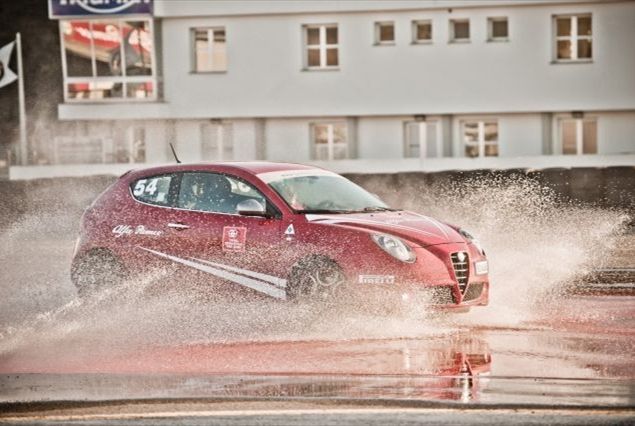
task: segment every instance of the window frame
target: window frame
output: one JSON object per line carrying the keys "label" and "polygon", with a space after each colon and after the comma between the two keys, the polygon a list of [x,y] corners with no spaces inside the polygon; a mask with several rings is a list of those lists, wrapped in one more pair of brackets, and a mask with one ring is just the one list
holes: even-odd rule
{"label": "window frame", "polygon": [[[339,70],[341,65],[340,58],[340,34],[339,25],[336,23],[319,23],[315,24],[302,24],[303,46],[303,70],[307,71],[324,70]],[[309,51],[318,49],[320,56],[320,65],[317,66],[309,64]],[[337,31],[337,44],[328,44],[326,33],[328,28],[335,28]],[[319,40],[318,44],[309,44],[308,31],[311,29],[319,29]],[[328,65],[327,56],[327,49],[336,49],[337,53],[337,65]]]}
{"label": "window frame", "polygon": [[[411,44],[421,45],[432,44],[434,36],[434,27],[432,19],[417,19],[411,21]],[[422,24],[430,24],[430,39],[418,39],[418,26]]]}
{"label": "window frame", "polygon": [[[339,161],[349,159],[351,158],[351,144],[349,130],[349,123],[345,120],[334,120],[332,121],[317,121],[309,123],[309,134],[312,153],[315,161]],[[346,156],[342,159],[334,159],[335,143],[333,138],[335,125],[342,124],[344,125],[344,133],[346,136]],[[327,126],[327,145],[328,159],[319,159],[317,153],[316,133],[315,130],[316,126]]]}
{"label": "window frame", "polygon": [[[470,18],[454,18],[449,20],[449,43],[454,44],[470,43],[472,36],[471,26],[471,22]],[[456,38],[455,29],[455,23],[468,23],[468,38]]]}
{"label": "window frame", "polygon": [[[405,120],[403,123],[403,129],[404,135],[403,139],[404,145],[403,158],[420,159],[444,158],[441,123],[442,123],[440,119],[434,118],[436,119],[416,120]],[[410,151],[410,148],[408,127],[414,124],[419,124],[419,155],[415,156],[409,155]],[[432,124],[435,125],[436,148],[437,154],[435,157],[431,157],[427,156],[428,146],[428,125]],[[422,136],[421,130],[422,126],[425,130],[425,134]],[[425,150],[422,150],[422,142],[425,142]]]}
{"label": "window frame", "polygon": [[[159,90],[157,72],[156,36],[155,32],[154,19],[144,16],[114,16],[94,18],[79,17],[68,19],[61,19],[58,23],[63,80],[63,95],[65,103],[135,103],[156,102],[159,98],[158,94]],[[121,33],[122,23],[127,21],[144,22],[148,23],[151,35],[152,47],[150,54],[152,65],[150,75],[142,76],[127,76],[126,67],[122,67],[122,76],[98,76],[96,68],[96,56],[94,42],[91,42],[91,60],[92,76],[68,76],[68,67],[63,25],[78,22],[89,22],[89,31],[92,31],[93,22],[108,21],[117,21]],[[96,85],[109,83],[122,85],[122,96],[110,98],[70,98],[68,89],[71,84],[81,84]],[[151,83],[153,90],[151,96],[143,98],[128,97],[128,85],[135,83]],[[122,41],[119,48],[121,57],[125,59],[124,44]]]}
{"label": "window frame", "polygon": [[[495,16],[487,18],[488,31],[488,35],[487,42],[508,42],[510,39],[510,29],[509,18],[506,16]],[[494,36],[494,22],[500,22],[505,21],[507,25],[507,35],[504,37],[500,37]]]}
{"label": "window frame", "polygon": [[[174,190],[175,193],[172,206],[170,208],[181,211],[188,212],[211,214],[219,215],[243,217],[248,218],[255,218],[265,220],[270,218],[279,219],[282,217],[281,211],[277,205],[266,195],[264,191],[255,184],[243,178],[230,173],[211,170],[186,170],[173,173],[177,177],[176,187]],[[184,175],[189,173],[210,174],[220,175],[247,185],[258,191],[266,203],[265,207],[268,217],[258,216],[251,216],[241,215],[237,213],[229,213],[213,211],[190,209],[182,207],[178,205],[182,182]]]}
{"label": "window frame", "polygon": [[[596,116],[572,117],[568,117],[564,116],[557,119],[557,136],[559,152],[557,155],[573,156],[588,155],[596,155],[599,153],[598,132],[598,125],[599,121]],[[568,154],[564,153],[564,144],[563,135],[565,122],[575,122],[576,128],[576,154]],[[585,122],[591,122],[595,123],[595,153],[584,153],[584,126]]]}
{"label": "window frame", "polygon": [[[201,156],[203,157],[205,153],[204,144],[205,143],[204,136],[205,131],[204,128],[209,127],[212,133],[215,129],[217,138],[216,154],[215,158],[207,159],[209,158],[202,158],[203,161],[234,161],[234,141],[233,122],[229,121],[211,121],[209,122],[203,122],[199,124],[199,140],[201,152]],[[225,158],[226,147],[231,147],[231,158]]]}
{"label": "window frame", "polygon": [[[168,208],[174,208],[178,197],[178,191],[180,187],[180,177],[178,172],[169,172],[167,173],[162,173],[138,177],[129,181],[127,185],[129,192],[129,194],[134,201],[141,204],[153,207]],[[139,199],[134,194],[134,187],[137,182],[144,179],[148,180],[155,178],[160,178],[163,177],[171,177],[170,186],[168,193],[168,199],[166,204],[159,204]]]}
{"label": "window frame", "polygon": [[[586,13],[556,14],[552,15],[552,30],[553,34],[552,39],[552,63],[588,63],[593,62],[594,54],[594,45],[593,41],[594,27],[594,21],[592,12]],[[590,41],[591,51],[591,56],[587,58],[579,58],[578,51],[578,40],[586,40]],[[578,24],[579,18],[586,18],[590,18],[591,35],[585,35],[581,36],[577,34]],[[571,58],[558,58],[558,41],[570,41],[570,48]],[[558,19],[570,18],[570,33],[566,36],[558,36]]]}
{"label": "window frame", "polygon": [[[374,46],[392,46],[396,45],[396,26],[395,21],[375,21],[374,24]],[[381,41],[381,30],[382,26],[386,26],[388,25],[392,26],[393,30],[393,40]]]}
{"label": "window frame", "polygon": [[[225,26],[205,26],[201,27],[190,27],[190,39],[191,47],[190,51],[191,57],[191,68],[190,72],[193,74],[223,74],[228,72],[228,53],[227,30]],[[216,31],[222,30],[225,35],[225,69],[221,70],[216,70],[212,69],[208,70],[198,70],[197,68],[198,64],[197,59],[198,58],[196,44],[196,32],[206,30],[207,34],[207,48],[206,50],[211,61],[213,57],[214,37]]]}
{"label": "window frame", "polygon": [[[462,153],[462,157],[474,159],[492,157],[500,157],[500,122],[498,118],[468,118],[460,120],[460,132]],[[465,139],[465,128],[467,123],[476,123],[478,131],[478,140],[475,142],[467,142]],[[489,123],[496,123],[496,129],[497,137],[495,142],[485,140],[485,125]],[[466,154],[466,148],[470,145],[477,145],[479,156],[471,157]],[[485,149],[486,145],[495,145],[497,148],[497,155],[486,155],[486,151]]]}

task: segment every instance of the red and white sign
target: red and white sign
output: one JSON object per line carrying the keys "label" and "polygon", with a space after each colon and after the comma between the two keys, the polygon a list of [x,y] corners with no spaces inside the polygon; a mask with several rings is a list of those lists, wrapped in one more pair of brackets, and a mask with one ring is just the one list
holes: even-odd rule
{"label": "red and white sign", "polygon": [[230,252],[244,252],[245,250],[246,237],[247,229],[244,227],[237,227],[227,226],[223,228],[222,247],[223,251]]}

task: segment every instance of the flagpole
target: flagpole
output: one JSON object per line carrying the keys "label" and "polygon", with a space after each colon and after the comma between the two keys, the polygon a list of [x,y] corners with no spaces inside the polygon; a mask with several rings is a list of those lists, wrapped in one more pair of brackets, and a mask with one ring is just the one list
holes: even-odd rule
{"label": "flagpole", "polygon": [[20,148],[20,164],[24,166],[28,165],[28,148],[27,144],[26,121],[25,101],[23,68],[22,57],[21,36],[19,32],[16,35],[17,58],[18,78],[18,89],[19,111]]}

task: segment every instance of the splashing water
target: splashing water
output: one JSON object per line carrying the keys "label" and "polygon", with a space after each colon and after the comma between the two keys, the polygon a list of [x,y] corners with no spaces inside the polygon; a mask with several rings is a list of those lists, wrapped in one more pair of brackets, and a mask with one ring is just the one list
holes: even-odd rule
{"label": "splashing water", "polygon": [[219,304],[195,294],[177,293],[147,295],[145,290],[157,279],[165,279],[164,271],[127,284],[128,290],[119,298],[107,290],[91,301],[78,300],[67,276],[78,213],[62,210],[38,211],[13,224],[0,235],[0,265],[6,273],[2,280],[2,313],[0,317],[0,365],[11,360],[42,357],[62,359],[71,364],[91,361],[100,352],[126,351],[145,346],[218,342],[373,338],[431,336],[450,332],[454,329],[478,326],[514,326],[536,319],[550,310],[558,309],[565,287],[590,268],[599,265],[626,221],[625,215],[618,212],[563,203],[550,191],[524,175],[511,178],[471,179],[435,188],[415,188],[397,193],[380,181],[366,188],[380,194],[393,205],[420,212],[464,227],[477,236],[489,256],[492,286],[489,307],[474,309],[467,315],[438,316],[419,306],[409,305],[398,315],[349,309],[355,302],[348,301],[337,309],[316,313],[313,306],[291,306],[263,300],[226,300]]}
{"label": "splashing water", "polygon": [[461,226],[475,234],[487,253],[490,263],[490,278],[491,282],[490,305],[484,309],[474,309],[468,318],[475,323],[510,326],[534,319],[553,309],[557,309],[566,288],[596,267],[601,266],[606,254],[613,248],[617,236],[623,232],[629,217],[622,212],[562,202],[551,189],[541,186],[539,182],[521,175],[483,179],[474,178],[452,183],[404,203],[406,208],[424,213]]}

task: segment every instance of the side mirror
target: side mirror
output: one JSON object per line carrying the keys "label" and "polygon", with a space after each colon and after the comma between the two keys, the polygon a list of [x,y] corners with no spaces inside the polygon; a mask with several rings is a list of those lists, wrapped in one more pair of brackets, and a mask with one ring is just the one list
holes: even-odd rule
{"label": "side mirror", "polygon": [[258,201],[253,199],[248,199],[237,203],[236,210],[239,215],[248,216],[258,216],[263,217],[267,216],[266,209],[264,205]]}

